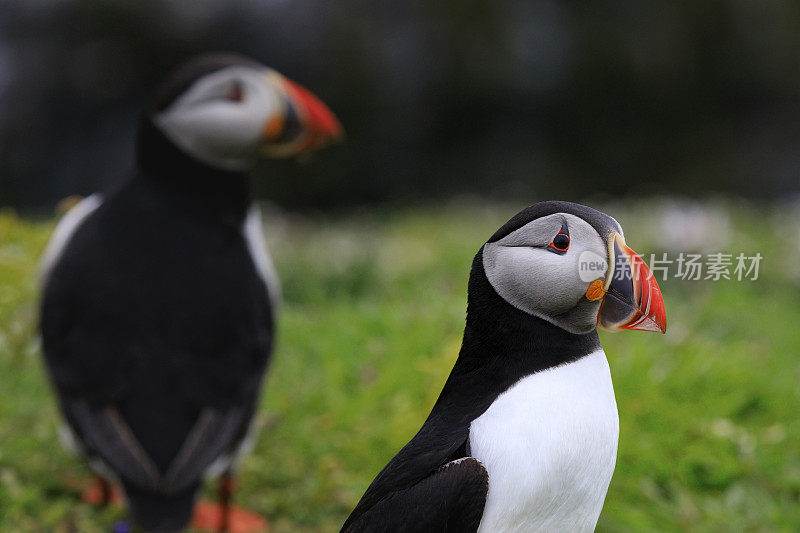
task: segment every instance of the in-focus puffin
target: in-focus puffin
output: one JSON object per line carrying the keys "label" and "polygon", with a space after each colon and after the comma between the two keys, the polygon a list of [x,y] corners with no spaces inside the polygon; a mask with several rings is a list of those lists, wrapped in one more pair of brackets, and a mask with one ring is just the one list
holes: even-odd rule
{"label": "in-focus puffin", "polygon": [[256,408],[260,386],[272,350],[274,315],[280,289],[265,245],[259,212],[251,203],[247,173],[259,156],[290,156],[310,152],[341,136],[342,129],[332,112],[307,90],[265,66],[238,56],[218,54],[198,57],[181,67],[157,90],[139,124],[136,171],[109,192],[90,196],[69,211],[55,229],[42,261],[43,292],[40,322],[44,354],[66,424],[66,433],[100,476],[117,478],[123,487],[133,521],[148,531],[172,531],[186,527],[203,475],[224,473],[220,489],[223,522],[227,523],[230,475],[242,448]]}
{"label": "in-focus puffin", "polygon": [[608,363],[600,344],[596,327],[611,330],[634,329],[666,331],[665,306],[657,284],[643,260],[625,245],[622,229],[613,218],[588,207],[568,202],[542,202],[523,210],[501,227],[476,254],[469,279],[467,319],[461,351],[441,394],[421,429],[376,477],[342,528],[343,532],[478,531],[485,532],[592,531],[597,523],[615,465],[618,435],[618,415]]}

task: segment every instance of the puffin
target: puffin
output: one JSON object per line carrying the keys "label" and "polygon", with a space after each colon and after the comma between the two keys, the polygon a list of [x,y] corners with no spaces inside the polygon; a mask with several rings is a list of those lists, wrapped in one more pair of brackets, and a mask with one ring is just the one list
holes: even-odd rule
{"label": "puffin", "polygon": [[110,482],[120,483],[133,524],[147,531],[178,531],[189,523],[198,490],[206,476],[220,476],[218,517],[221,531],[229,526],[232,483],[238,462],[252,440],[254,414],[274,343],[274,326],[281,289],[266,247],[259,209],[251,198],[249,173],[259,158],[301,156],[340,139],[343,129],[332,111],[307,89],[254,60],[236,55],[217,53],[199,56],[181,66],[159,86],[139,117],[135,168],[106,191],[89,196],[69,210],[56,227],[41,261],[40,329],[44,358],[63,418],[62,439],[83,456],[101,481],[104,502],[108,502]]}
{"label": "puffin", "polygon": [[608,362],[596,329],[666,331],[666,312],[660,289],[646,264],[625,242],[623,230],[614,218],[589,207],[569,202],[549,201],[532,205],[512,217],[476,252],[469,277],[466,325],[459,355],[434,407],[416,435],[392,458],[370,485],[342,527],[342,532],[425,532],[430,531],[487,532],[586,532],[595,529],[615,466],[619,428],[618,414]]}

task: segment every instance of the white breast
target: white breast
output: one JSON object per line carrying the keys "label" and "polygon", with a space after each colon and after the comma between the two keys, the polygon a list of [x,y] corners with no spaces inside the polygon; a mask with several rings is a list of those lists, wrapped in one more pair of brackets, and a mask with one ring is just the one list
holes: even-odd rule
{"label": "white breast", "polygon": [[528,376],[500,395],[484,414],[472,422],[470,429],[471,454],[483,463],[489,473],[489,490],[479,532],[576,532],[593,531],[600,514],[615,465],[619,428],[617,409],[608,363],[602,349],[572,363]]}
{"label": "white breast", "polygon": [[268,290],[271,303],[275,307],[280,303],[281,297],[281,293],[280,284],[272,261],[267,249],[265,237],[263,231],[261,212],[257,205],[253,204],[249,210],[242,229],[248,249],[254,264],[259,275],[266,285]]}
{"label": "white breast", "polygon": [[75,232],[84,220],[102,204],[102,198],[100,194],[92,194],[75,205],[63,216],[56,226],[40,260],[39,273],[40,280],[44,283],[47,277],[62,255],[64,250]]}

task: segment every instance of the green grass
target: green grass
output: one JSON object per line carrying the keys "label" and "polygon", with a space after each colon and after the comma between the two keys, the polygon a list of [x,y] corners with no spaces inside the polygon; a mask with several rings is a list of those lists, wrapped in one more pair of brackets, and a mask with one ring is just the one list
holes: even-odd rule
{"label": "green grass", "polygon": [[[275,532],[336,531],[376,473],[417,430],[436,398],[457,355],[464,319],[468,271],[474,252],[517,208],[504,205],[481,207],[476,203],[326,216],[288,216],[268,218],[269,241],[284,288],[277,349],[258,417],[263,427],[255,453],[243,463],[237,502],[268,516]],[[800,270],[798,219],[788,210],[759,210],[736,204],[711,205],[721,217],[730,217],[729,227],[706,238],[730,251],[761,252],[764,257],[759,281],[688,282],[671,279],[661,283],[667,306],[669,331],[665,336],[642,332],[601,335],[614,377],[621,422],[619,458],[598,531],[800,531]],[[87,475],[82,465],[59,448],[56,438],[56,411],[35,341],[36,299],[35,266],[53,223],[24,221],[9,212],[0,212],[0,531],[104,531],[122,515],[114,509],[101,512],[75,500],[62,481]],[[661,251],[655,201],[637,209],[606,206],[625,228],[628,243],[639,252]]]}

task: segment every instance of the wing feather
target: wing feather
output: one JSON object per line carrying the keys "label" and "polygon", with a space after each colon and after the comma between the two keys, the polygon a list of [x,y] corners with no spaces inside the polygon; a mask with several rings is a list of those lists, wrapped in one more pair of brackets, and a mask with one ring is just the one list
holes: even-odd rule
{"label": "wing feather", "polygon": [[392,493],[365,512],[355,522],[344,525],[343,533],[374,533],[452,531],[468,533],[477,531],[482,517],[488,491],[488,473],[478,459],[467,457],[447,463],[432,474],[411,487]]}

